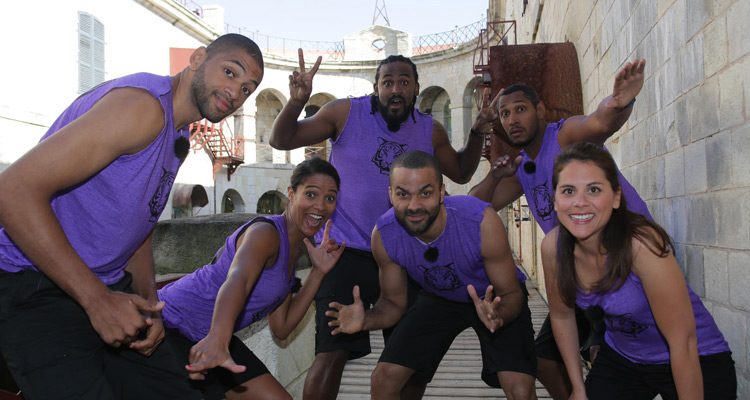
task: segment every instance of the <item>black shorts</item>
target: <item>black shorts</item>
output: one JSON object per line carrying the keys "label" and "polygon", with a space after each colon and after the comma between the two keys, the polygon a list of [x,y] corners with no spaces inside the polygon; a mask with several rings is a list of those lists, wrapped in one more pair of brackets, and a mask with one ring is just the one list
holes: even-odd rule
{"label": "black shorts", "polygon": [[[105,344],[93,328],[87,315],[78,303],[60,289],[42,273],[33,271],[15,273],[0,272],[0,348],[17,383],[27,400],[63,398],[88,399],[200,399],[202,394],[189,386],[187,372],[170,346],[162,344],[148,358],[124,346],[116,349]],[[132,277],[127,273],[121,281],[109,286],[110,290],[132,293],[129,287]]]}
{"label": "black shorts", "polygon": [[[493,334],[489,331],[478,317],[473,303],[459,303],[422,291],[413,306],[409,309],[395,329],[378,362],[387,362],[403,366],[415,370],[412,380],[427,382],[431,380],[445,354],[449,349],[456,336],[469,327],[473,328],[479,339],[483,365],[481,376],[483,381],[490,386],[500,388],[496,372],[509,371],[520,372],[535,377],[537,364],[533,346],[533,328],[528,304],[524,301],[519,317]],[[523,284],[525,300],[527,293]]]}
{"label": "black shorts", "polygon": [[[609,400],[652,400],[658,393],[665,400],[678,399],[670,364],[649,365],[634,363],[619,354],[603,342],[597,355],[596,360],[586,379],[586,387],[587,397],[592,400],[604,399]],[[699,357],[703,378],[704,398],[712,400],[725,400],[736,399],[737,386],[734,362],[731,357],[731,352],[723,352],[711,355]]]}
{"label": "black shorts", "polygon": [[[336,302],[346,305],[353,304],[353,286],[358,285],[360,289],[360,297],[364,304],[365,310],[369,309],[378,299],[380,294],[378,265],[370,252],[350,248],[346,248],[334,268],[326,274],[315,297],[316,313],[316,354],[336,350],[344,350],[349,352],[349,359],[361,358],[371,352],[369,332],[364,331],[353,334],[343,334],[331,335],[333,328],[327,325],[333,319],[325,315],[326,311],[330,310],[329,303]],[[419,286],[409,278],[409,304],[413,303]],[[383,329],[384,338],[388,339],[393,328]]]}
{"label": "black shorts", "polygon": [[[234,373],[220,366],[209,370],[205,376],[205,380],[200,381],[190,380],[192,387],[202,392],[205,400],[220,400],[225,398],[225,393],[238,386],[250,380],[269,372],[265,365],[255,355],[238,337],[232,336],[229,345],[229,353],[236,364],[245,366],[246,370],[241,373]],[[189,356],[191,348],[196,344],[180,333],[178,329],[169,328],[166,340],[174,349],[183,365],[189,364]]]}
{"label": "black shorts", "polygon": [[[548,313],[537,335],[534,345],[537,357],[563,363],[563,360],[553,334],[551,323],[550,316]],[[591,332],[591,325],[582,309],[575,305],[575,313],[578,332],[579,344],[579,348],[583,348]],[[590,361],[589,352],[587,348],[585,351],[581,351],[581,355],[586,361]],[[601,344],[603,337],[603,332],[601,336],[596,338],[595,344]]]}

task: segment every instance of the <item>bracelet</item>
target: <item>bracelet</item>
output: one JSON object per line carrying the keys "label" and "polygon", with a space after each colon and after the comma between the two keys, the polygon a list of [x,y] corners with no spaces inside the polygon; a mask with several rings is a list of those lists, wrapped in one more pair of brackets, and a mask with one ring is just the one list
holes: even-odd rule
{"label": "bracelet", "polygon": [[473,126],[470,130],[470,134],[473,135],[481,137],[484,137],[485,135],[484,133],[480,132],[477,131],[473,129]]}
{"label": "bracelet", "polygon": [[617,109],[622,110],[629,108],[633,106],[636,100],[635,96],[626,106]]}

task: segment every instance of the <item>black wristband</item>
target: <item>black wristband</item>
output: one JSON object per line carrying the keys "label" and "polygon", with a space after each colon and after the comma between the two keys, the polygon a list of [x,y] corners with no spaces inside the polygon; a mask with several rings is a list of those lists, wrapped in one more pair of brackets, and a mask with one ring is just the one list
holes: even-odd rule
{"label": "black wristband", "polygon": [[486,134],[477,131],[472,128],[470,130],[470,134],[481,137],[484,137],[485,135]]}
{"label": "black wristband", "polygon": [[633,106],[636,100],[635,96],[626,106],[620,108],[618,109],[623,110],[629,108]]}

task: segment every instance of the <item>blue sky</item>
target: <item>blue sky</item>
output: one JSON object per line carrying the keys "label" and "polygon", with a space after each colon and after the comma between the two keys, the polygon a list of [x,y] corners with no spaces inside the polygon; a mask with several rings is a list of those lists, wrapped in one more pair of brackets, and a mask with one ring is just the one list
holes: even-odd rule
{"label": "blue sky", "polygon": [[[341,41],[344,36],[370,27],[375,13],[376,0],[190,0],[202,6],[213,4],[221,5],[225,10],[225,22],[231,25],[270,36],[317,41]],[[385,0],[385,8],[392,28],[408,32],[415,36],[426,35],[451,30],[456,26],[460,27],[474,23],[485,17],[489,0]],[[380,16],[377,23],[381,25],[386,25]]]}

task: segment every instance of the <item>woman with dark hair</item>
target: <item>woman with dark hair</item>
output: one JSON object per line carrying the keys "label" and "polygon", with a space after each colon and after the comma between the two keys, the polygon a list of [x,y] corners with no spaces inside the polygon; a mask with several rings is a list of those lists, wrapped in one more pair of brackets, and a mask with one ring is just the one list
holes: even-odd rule
{"label": "woman with dark hair", "polygon": [[[588,143],[578,143],[567,147],[556,157],[553,176],[554,202],[560,224],[545,237],[542,244],[542,257],[553,330],[574,389],[571,399],[652,399],[659,393],[663,399],[736,399],[736,376],[730,350],[719,329],[699,298],[688,286],[675,259],[671,239],[660,226],[639,214],[628,211],[618,182],[616,166],[610,154],[601,147]],[[603,312],[607,327],[605,339],[585,383],[582,376],[573,304],[585,309],[596,306]]]}
{"label": "woman with dark hair", "polygon": [[[168,340],[184,357],[190,376],[208,399],[292,399],[263,364],[233,333],[268,316],[270,329],[277,338],[284,339],[291,333],[308,310],[323,277],[337,261],[346,245],[337,246],[329,236],[331,215],[335,209],[340,180],[337,170],[326,161],[314,157],[301,163],[294,170],[288,190],[289,205],[282,215],[253,218],[230,235],[211,263],[159,290],[159,298],[166,303],[162,313]],[[292,290],[295,285],[295,263],[304,244],[313,267],[299,292],[293,295]],[[308,241],[325,225],[322,244],[316,248]]]}

